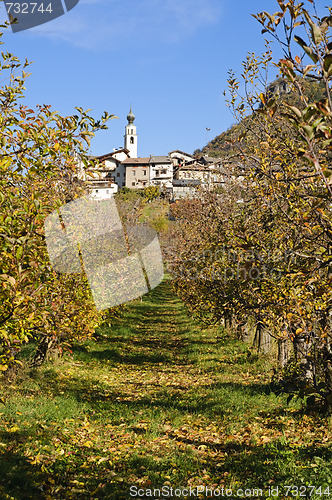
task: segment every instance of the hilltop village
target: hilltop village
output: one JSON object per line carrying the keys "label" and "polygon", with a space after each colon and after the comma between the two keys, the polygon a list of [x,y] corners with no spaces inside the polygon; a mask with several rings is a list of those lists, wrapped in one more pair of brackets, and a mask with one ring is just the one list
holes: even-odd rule
{"label": "hilltop village", "polygon": [[134,124],[135,116],[130,108],[125,129],[124,140],[124,147],[100,156],[91,157],[91,166],[86,169],[81,168],[80,178],[88,183],[91,192],[91,196],[95,199],[107,199],[124,187],[131,189],[140,189],[150,186],[159,186],[161,192],[171,199],[175,199],[190,194],[199,186],[207,188],[225,183],[230,174],[222,167],[220,158],[215,158],[204,155],[197,157],[179,150],[172,151],[166,156],[160,156],[138,157],[138,139],[136,127]]}

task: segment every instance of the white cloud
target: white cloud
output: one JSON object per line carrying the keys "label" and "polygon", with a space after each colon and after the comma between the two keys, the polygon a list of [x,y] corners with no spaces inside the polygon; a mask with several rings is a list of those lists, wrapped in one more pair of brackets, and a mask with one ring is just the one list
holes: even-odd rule
{"label": "white cloud", "polygon": [[199,29],[218,21],[221,13],[220,0],[81,0],[79,4],[67,14],[53,21],[30,30],[31,36],[49,37],[86,48],[95,49],[111,49],[140,42],[153,43],[151,42],[174,43],[191,35]]}

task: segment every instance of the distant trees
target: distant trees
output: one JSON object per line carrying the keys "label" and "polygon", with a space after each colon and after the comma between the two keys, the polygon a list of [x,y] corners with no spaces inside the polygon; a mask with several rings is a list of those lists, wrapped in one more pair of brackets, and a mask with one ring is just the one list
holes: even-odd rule
{"label": "distant trees", "polygon": [[[228,103],[242,127],[242,133],[233,141],[238,160],[245,169],[242,200],[230,189],[222,197],[210,193],[198,200],[179,203],[175,209],[178,225],[173,254],[177,290],[194,312],[204,321],[217,322],[224,320],[238,329],[238,335],[242,335],[246,324],[256,324],[256,342],[262,345],[267,334],[278,340],[280,362],[285,365],[285,339],[292,343],[294,356],[300,376],[296,378],[296,393],[323,400],[326,406],[332,406],[331,251],[332,228],[331,223],[331,180],[332,108],[331,87],[332,63],[331,12],[319,17],[314,0],[303,2],[278,0],[279,10],[273,14],[263,12],[255,16],[265,32],[280,42],[285,57],[274,63],[270,45],[261,57],[249,54],[243,64],[241,81],[230,72]],[[296,96],[296,104],[278,98],[278,94],[269,94],[268,71],[272,64],[276,66],[282,79],[288,82],[292,97]],[[315,81],[325,93],[308,97],[307,90],[311,81]]]}

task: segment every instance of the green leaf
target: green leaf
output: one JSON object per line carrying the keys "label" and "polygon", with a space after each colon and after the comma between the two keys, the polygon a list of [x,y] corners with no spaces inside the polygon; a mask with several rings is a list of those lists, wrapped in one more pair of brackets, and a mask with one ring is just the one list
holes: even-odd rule
{"label": "green leaf", "polygon": [[290,105],[286,103],[285,104],[286,106],[293,111],[293,112],[298,118],[302,118],[302,114],[300,110],[295,106]]}
{"label": "green leaf", "polygon": [[23,254],[23,247],[21,246],[19,246],[16,251],[16,257],[19,261],[20,260]]}
{"label": "green leaf", "polygon": [[303,115],[303,120],[307,122],[315,115],[315,109],[311,106],[309,106],[304,110]]}
{"label": "green leaf", "polygon": [[321,30],[317,24],[315,23],[314,23],[309,14],[305,9],[303,12],[310,27],[311,31],[312,38],[316,45],[317,44],[318,45],[322,40],[322,34]]}
{"label": "green leaf", "polygon": [[318,57],[317,55],[312,48],[308,46],[304,40],[300,37],[296,35],[295,37],[294,35],[294,40],[299,44],[311,59],[316,63],[318,62]]}
{"label": "green leaf", "polygon": [[332,73],[332,54],[326,54],[324,57],[324,62],[323,64],[324,70],[327,74],[327,76],[330,76]]}
{"label": "green leaf", "polygon": [[309,125],[302,125],[302,128],[305,132],[309,140],[313,139],[314,135],[314,128]]}
{"label": "green leaf", "polygon": [[332,140],[332,139],[329,139],[325,141],[322,143],[322,148],[325,148],[331,144]]}

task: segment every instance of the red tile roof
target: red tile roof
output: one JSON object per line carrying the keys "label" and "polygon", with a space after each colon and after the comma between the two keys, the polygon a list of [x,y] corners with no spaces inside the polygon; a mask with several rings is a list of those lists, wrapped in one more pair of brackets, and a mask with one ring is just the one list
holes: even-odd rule
{"label": "red tile roof", "polygon": [[150,157],[144,157],[142,158],[128,158],[123,161],[122,164],[130,166],[131,165],[149,164]]}

